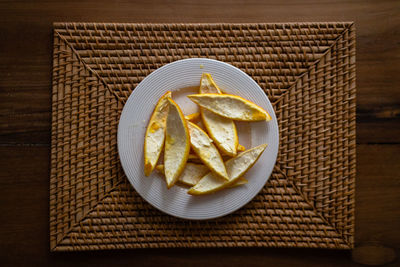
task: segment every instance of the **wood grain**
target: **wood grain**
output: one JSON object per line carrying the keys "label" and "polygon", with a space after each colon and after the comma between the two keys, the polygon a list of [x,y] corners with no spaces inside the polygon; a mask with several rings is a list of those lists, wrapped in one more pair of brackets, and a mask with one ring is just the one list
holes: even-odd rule
{"label": "wood grain", "polygon": [[[224,266],[228,263],[234,264],[245,263],[249,258],[256,266],[264,261],[274,265],[297,266],[305,265],[309,266],[334,265],[351,265],[350,253],[341,251],[289,249],[206,249],[175,250],[171,249],[163,250],[134,250],[123,252],[55,253],[49,253],[48,230],[48,190],[49,160],[48,162],[49,146],[4,146],[0,148],[0,153],[8,157],[0,157],[0,169],[4,170],[0,176],[0,226],[0,250],[6,262],[24,265],[30,263],[41,266],[59,263],[84,266],[87,260],[93,264],[106,264],[130,262],[134,259],[137,264],[142,263],[146,266],[150,266],[159,261],[163,261],[167,266],[175,262],[185,265],[190,264],[204,266],[209,260],[214,261],[216,266]],[[396,145],[357,145],[358,158],[357,187],[356,204],[356,239],[358,244],[370,240],[384,242],[385,245],[400,248],[400,228],[398,227],[400,219],[400,202],[398,173],[400,162],[400,144]],[[224,263],[220,262],[219,258],[224,258]],[[385,168],[390,164],[394,168]]]}
{"label": "wood grain", "polygon": [[367,265],[380,266],[395,261],[396,257],[395,251],[391,248],[386,247],[372,243],[369,243],[357,248],[352,251],[352,258],[355,262]]}
{"label": "wood grain", "polygon": [[[400,1],[355,1],[351,2],[331,1],[303,1],[283,4],[279,1],[271,2],[243,1],[202,1],[200,5],[195,1],[166,2],[153,0],[140,3],[121,1],[115,4],[104,1],[81,1],[74,3],[65,3],[61,1],[48,2],[36,1],[33,5],[30,1],[0,2],[0,35],[3,41],[0,45],[0,130],[0,143],[40,143],[45,144],[49,142],[50,119],[51,43],[51,27],[53,21],[94,21],[117,22],[279,22],[302,21],[354,21],[357,29],[357,70],[358,132],[357,139],[358,143],[391,143],[400,141],[400,95],[398,91],[400,80],[398,73],[400,66],[400,47],[397,42],[400,38]],[[388,126],[392,131],[384,131]]]}
{"label": "wood grain", "polygon": [[[1,265],[8,266],[68,266],[75,265],[89,266],[133,264],[140,266],[153,266],[161,261],[164,266],[188,265],[195,266],[213,265],[217,266],[236,265],[257,266],[269,264],[273,266],[322,266],[352,266],[350,253],[341,251],[276,249],[221,249],[109,251],[103,252],[54,254],[49,253],[48,228],[50,113],[52,26],[53,21],[142,22],[290,22],[313,21],[354,21],[357,29],[357,142],[358,162],[356,206],[356,244],[373,241],[396,248],[398,256],[400,245],[399,183],[400,161],[400,76],[398,72],[400,65],[400,1],[354,1],[326,0],[317,2],[308,0],[296,1],[187,1],[163,1],[159,0],[141,1],[83,1],[1,1],[0,6],[0,186],[0,245]],[[397,261],[387,266],[398,265]]]}

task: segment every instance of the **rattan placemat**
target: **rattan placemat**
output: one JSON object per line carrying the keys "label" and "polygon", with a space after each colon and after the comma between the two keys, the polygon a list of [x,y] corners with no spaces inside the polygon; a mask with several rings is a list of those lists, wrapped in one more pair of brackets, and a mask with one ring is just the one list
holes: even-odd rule
{"label": "rattan placemat", "polygon": [[[192,247],[313,247],[347,249],[353,248],[354,224],[355,163],[355,31],[353,23],[250,24],[136,24],[55,23],[54,30],[51,167],[50,190],[50,244],[52,251],[129,248]],[[218,219],[203,221],[191,221],[174,218],[155,209],[138,196],[126,179],[119,163],[117,148],[117,125],[122,108],[129,95],[143,78],[156,69],[172,61],[192,57],[208,57],[229,63],[248,73],[265,91],[275,108],[280,129],[280,151],[274,172],[262,191],[248,204],[233,214]]]}

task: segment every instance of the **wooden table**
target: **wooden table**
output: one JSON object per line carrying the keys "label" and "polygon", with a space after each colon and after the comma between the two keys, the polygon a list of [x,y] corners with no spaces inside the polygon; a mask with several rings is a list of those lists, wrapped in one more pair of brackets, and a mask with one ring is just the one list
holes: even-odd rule
{"label": "wooden table", "polygon": [[[145,1],[138,3],[127,1],[90,1],[82,0],[71,3],[60,1],[16,1],[0,3],[0,171],[0,258],[2,266],[78,266],[130,264],[141,266],[152,266],[160,262],[163,266],[174,265],[202,266],[206,265],[225,266],[239,265],[250,266],[282,265],[289,266],[354,265],[349,251],[312,250],[306,249],[171,249],[57,253],[49,253],[49,177],[52,33],[52,22],[58,21],[115,22],[276,22],[355,21],[357,30],[357,151],[356,246],[363,246],[372,242],[393,248],[399,256],[400,244],[400,123],[400,1],[319,1],[290,1],[291,3],[251,1]],[[388,266],[400,264],[398,260]]]}

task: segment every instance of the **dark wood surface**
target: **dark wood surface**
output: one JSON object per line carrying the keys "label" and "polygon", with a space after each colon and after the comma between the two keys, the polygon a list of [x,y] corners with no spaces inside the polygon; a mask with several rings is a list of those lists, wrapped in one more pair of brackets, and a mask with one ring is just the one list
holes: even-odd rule
{"label": "dark wood surface", "polygon": [[[400,245],[400,11],[400,1],[342,1],[225,1],[134,1],[0,1],[0,8],[0,266],[100,266],[104,265],[163,266],[234,266],[238,265],[247,266],[352,266],[351,251],[296,249],[172,249],[56,253],[49,253],[49,236],[48,215],[49,205],[50,97],[51,88],[52,22],[60,21],[113,22],[296,22],[319,21],[355,21],[357,32],[357,147],[356,246],[361,247],[366,244],[378,244],[391,248],[399,255]],[[388,265],[393,266],[400,264],[398,260]]]}

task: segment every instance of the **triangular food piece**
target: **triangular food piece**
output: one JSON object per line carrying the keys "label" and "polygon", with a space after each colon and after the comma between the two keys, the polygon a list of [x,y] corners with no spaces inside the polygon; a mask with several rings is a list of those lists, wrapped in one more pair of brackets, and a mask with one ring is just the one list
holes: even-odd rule
{"label": "triangular food piece", "polygon": [[160,156],[162,149],[164,145],[166,126],[166,121],[168,113],[169,104],[168,100],[171,96],[171,92],[167,91],[159,100],[153,112],[148,124],[145,136],[144,145],[144,172],[146,176],[149,176],[153,170]]}
{"label": "triangular food piece", "polygon": [[[208,110],[204,108],[200,107],[200,112],[202,120],[210,136],[214,141],[214,142],[221,152],[223,154],[233,157],[237,155],[238,137],[236,127],[234,122],[230,119],[223,117]],[[201,78],[199,92],[201,94],[205,94],[209,93],[220,94],[222,93],[218,87],[213,80],[209,73],[203,73]]]}
{"label": "triangular food piece", "polygon": [[178,179],[184,168],[187,161],[190,150],[190,140],[189,133],[186,121],[182,112],[177,104],[169,97],[169,110],[167,118],[166,129],[166,135],[164,156],[165,174],[167,184],[168,188],[172,187]]}
{"label": "triangular food piece", "polygon": [[221,179],[217,177],[211,172],[206,175],[193,187],[187,192],[192,195],[199,195],[208,194],[216,192],[233,184],[249,170],[255,163],[263,152],[267,146],[267,144],[263,144],[248,150],[229,160],[225,163],[226,167],[229,177],[228,181]]}
{"label": "triangular food piece", "polygon": [[188,127],[189,129],[191,146],[193,150],[198,156],[203,163],[213,172],[218,176],[228,180],[228,177],[223,160],[219,152],[213,143],[213,141],[208,137],[207,133],[203,131],[200,127],[188,121]]}
{"label": "triangular food piece", "polygon": [[[209,168],[202,164],[187,163],[184,170],[180,176],[178,180],[178,182],[179,182],[188,186],[194,186],[203,176],[209,172]],[[157,165],[156,168],[160,173],[164,174],[164,165]]]}
{"label": "triangular food piece", "polygon": [[241,97],[235,95],[225,94],[195,94],[193,95],[187,95],[190,99],[201,107],[221,116],[234,120],[243,121],[261,121],[265,120],[267,121],[271,120],[270,115],[265,110],[254,103]]}

